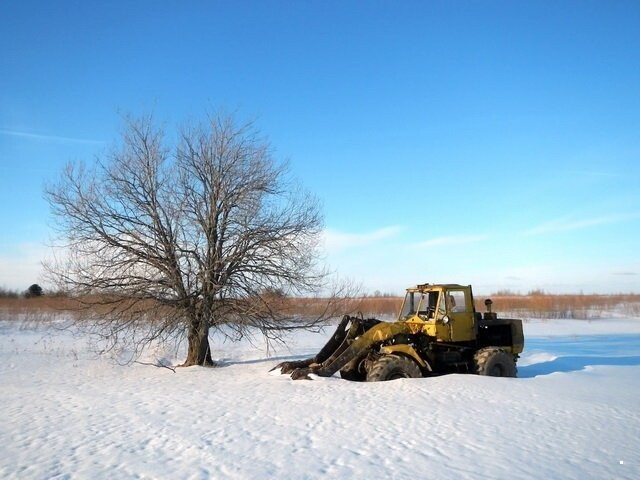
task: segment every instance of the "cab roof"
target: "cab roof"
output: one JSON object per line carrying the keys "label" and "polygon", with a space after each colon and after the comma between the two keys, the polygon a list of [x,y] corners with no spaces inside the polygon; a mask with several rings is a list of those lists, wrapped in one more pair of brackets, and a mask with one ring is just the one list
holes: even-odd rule
{"label": "cab roof", "polygon": [[439,291],[453,289],[460,289],[471,288],[471,285],[449,284],[430,284],[427,283],[423,284],[419,284],[415,287],[405,289],[408,292],[412,292]]}

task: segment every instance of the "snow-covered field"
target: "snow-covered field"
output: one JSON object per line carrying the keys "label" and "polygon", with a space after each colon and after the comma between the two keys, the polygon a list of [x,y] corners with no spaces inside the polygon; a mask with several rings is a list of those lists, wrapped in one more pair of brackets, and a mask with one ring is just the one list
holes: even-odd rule
{"label": "snow-covered field", "polygon": [[172,371],[138,364],[124,367],[94,355],[85,338],[47,328],[22,331],[16,323],[0,322],[0,478],[33,479],[55,478],[268,479],[523,479],[640,479],[640,319],[606,319],[594,321],[530,321],[525,323],[526,347],[519,364],[519,378],[509,379],[459,375],[378,383],[352,383],[335,377],[295,382],[267,371],[281,359],[311,355],[324,343],[329,333],[299,333],[269,358],[264,348],[246,343],[215,343],[215,351],[226,366],[215,369],[195,367]]}

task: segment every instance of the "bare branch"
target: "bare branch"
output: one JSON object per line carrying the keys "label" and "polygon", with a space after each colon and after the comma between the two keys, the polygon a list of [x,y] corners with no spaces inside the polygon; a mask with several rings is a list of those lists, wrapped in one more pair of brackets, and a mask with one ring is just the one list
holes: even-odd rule
{"label": "bare branch", "polygon": [[159,361],[157,363],[145,362],[136,361],[133,363],[135,363],[147,366],[153,366],[159,368],[165,368],[170,370],[174,373],[176,373],[176,368],[168,365],[166,365]]}

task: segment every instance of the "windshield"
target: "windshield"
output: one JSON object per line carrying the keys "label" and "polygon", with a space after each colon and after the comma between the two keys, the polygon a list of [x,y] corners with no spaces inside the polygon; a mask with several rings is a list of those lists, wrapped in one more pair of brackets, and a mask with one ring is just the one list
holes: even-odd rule
{"label": "windshield", "polygon": [[400,316],[402,319],[417,315],[424,316],[429,318],[434,316],[436,306],[439,293],[435,292],[422,293],[420,292],[407,292],[403,305],[403,306]]}
{"label": "windshield", "polygon": [[405,318],[416,315],[420,301],[423,295],[418,292],[407,292],[403,305],[403,307],[400,316],[401,318]]}

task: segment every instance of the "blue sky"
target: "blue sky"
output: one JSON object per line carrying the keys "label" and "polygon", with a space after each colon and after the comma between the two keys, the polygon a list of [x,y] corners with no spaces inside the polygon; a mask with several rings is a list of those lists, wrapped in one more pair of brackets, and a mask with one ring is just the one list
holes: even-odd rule
{"label": "blue sky", "polygon": [[171,128],[218,107],[237,112],[242,119],[254,118],[275,147],[278,158],[288,159],[294,174],[323,201],[325,216],[326,262],[341,274],[363,284],[365,289],[398,292],[412,284],[424,282],[472,283],[477,291],[545,289],[550,292],[640,292],[640,4],[636,1],[481,2],[303,1],[154,2],[156,1],[1,2],[0,11],[0,286],[21,290],[41,279],[39,262],[47,253],[51,220],[42,193],[43,184],[56,179],[66,161],[99,157],[117,140],[122,113],[153,112]]}

